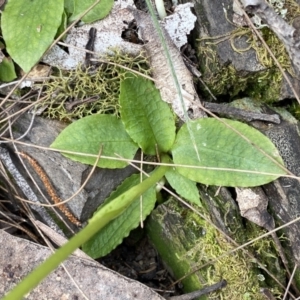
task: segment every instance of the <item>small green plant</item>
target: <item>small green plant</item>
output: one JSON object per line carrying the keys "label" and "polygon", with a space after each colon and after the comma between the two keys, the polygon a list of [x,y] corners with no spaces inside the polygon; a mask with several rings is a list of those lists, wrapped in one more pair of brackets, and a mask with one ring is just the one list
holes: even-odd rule
{"label": "small green plant", "polygon": [[[84,118],[72,124],[62,132],[51,146],[62,151],[64,155],[74,160],[93,165],[95,161],[94,157],[69,154],[63,152],[64,150],[82,152],[89,154],[97,154],[102,146],[102,156],[98,163],[99,168],[121,168],[127,165],[125,161],[106,159],[110,157],[118,156],[129,160],[133,158],[139,147],[147,155],[163,155],[169,163],[174,162],[174,167],[167,168],[164,174],[173,188],[184,198],[200,205],[196,185],[196,181],[209,185],[236,186],[257,186],[273,180],[280,174],[285,174],[281,167],[282,161],[274,145],[263,135],[247,125],[236,121],[226,120],[224,124],[217,120],[208,118],[190,122],[190,127],[193,132],[196,142],[196,150],[191,140],[187,125],[183,125],[176,136],[174,118],[167,104],[161,100],[159,92],[150,81],[142,78],[130,76],[122,81],[120,93],[121,119],[111,115],[96,115]],[[138,201],[134,201],[120,216],[116,218],[83,246],[84,251],[95,258],[105,255],[118,245],[128,233],[140,223],[140,210]],[[115,198],[139,183],[139,178],[133,175],[120,186],[99,209],[100,210],[111,202]],[[143,219],[150,213],[154,206],[156,200],[154,187],[143,194]],[[239,131],[257,146],[262,149],[276,161],[274,162],[231,129],[226,126],[226,124]],[[197,153],[201,156],[199,161]],[[263,173],[279,174],[269,175]]]}
{"label": "small green plant", "polygon": [[[88,225],[83,229],[26,278],[5,299],[18,299],[32,288],[78,247],[83,244],[83,250],[94,258],[103,256],[115,248],[132,229],[138,226],[140,219],[139,197],[143,196],[142,218],[144,219],[152,210],[156,200],[155,185],[165,176],[177,192],[189,201],[200,204],[197,194],[196,182],[212,185],[233,186],[255,186],[264,184],[286,174],[282,160],[276,148],[268,138],[253,128],[240,122],[222,119],[221,121],[209,118],[190,121],[190,128],[185,124],[176,132],[174,116],[166,103],[161,100],[159,92],[152,82],[141,77],[128,74],[121,84],[120,94],[121,118],[111,115],[95,115],[86,117],[73,123],[63,130],[51,146],[61,151],[63,155],[77,161],[92,165],[96,162],[96,156],[102,148],[100,160],[97,165],[103,168],[122,168],[128,165],[126,161],[116,159],[120,157],[131,161],[139,147],[146,155],[158,155],[162,164],[155,169],[143,182],[136,176],[132,176],[126,179],[110,196],[89,221]],[[191,141],[190,131],[192,129],[197,149]],[[72,154],[68,151],[78,152],[82,154]]]}

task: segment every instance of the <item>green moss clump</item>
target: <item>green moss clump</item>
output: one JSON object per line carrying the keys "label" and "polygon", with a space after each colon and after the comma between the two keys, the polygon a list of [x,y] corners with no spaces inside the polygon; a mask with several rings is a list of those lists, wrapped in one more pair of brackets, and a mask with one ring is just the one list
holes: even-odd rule
{"label": "green moss clump", "polygon": [[[204,265],[210,261],[216,260],[215,262],[201,269],[200,271],[208,286],[217,282],[222,278],[226,279],[227,283],[226,287],[218,292],[211,294],[207,299],[224,299],[237,300],[244,299],[261,300],[265,299],[260,290],[262,286],[265,286],[265,276],[260,271],[256,264],[242,251],[235,252],[230,254],[228,252],[236,248],[222,235],[218,231],[205,221],[197,217],[197,221],[194,220],[197,224],[201,223],[205,233],[185,255],[190,256],[189,260],[196,261],[198,266]],[[261,249],[261,258],[271,256],[274,251],[273,245],[271,239],[264,239],[257,242],[257,245],[254,246],[255,249]],[[195,217],[192,212],[186,217],[190,220],[187,225],[191,228],[189,224]],[[273,295],[280,295],[278,289],[274,287]],[[257,230],[252,230],[253,234],[257,234]],[[261,235],[263,230],[257,228]],[[266,252],[270,249],[270,253]]]}
{"label": "green moss clump", "polygon": [[133,57],[116,50],[112,55],[108,55],[104,58],[107,63],[102,63],[98,68],[94,69],[78,66],[76,70],[68,72],[59,71],[59,75],[52,78],[50,82],[43,84],[43,89],[44,99],[42,103],[37,105],[37,108],[41,107],[47,107],[43,114],[47,118],[69,121],[94,114],[103,114],[107,113],[119,115],[119,104],[118,100],[120,88],[120,83],[126,76],[131,69],[146,75],[150,74],[150,70],[145,53],[141,53],[138,57]]}
{"label": "green moss clump", "polygon": [[[258,99],[262,99],[264,102],[271,103],[277,100],[280,93],[283,77],[280,71],[268,52],[257,37],[253,35],[251,29],[239,27],[229,33],[225,36],[203,38],[198,41],[198,55],[200,62],[203,80],[215,96],[226,95],[233,97],[243,94]],[[256,72],[246,73],[248,72],[238,72],[231,64],[227,65],[221,65],[217,53],[217,44],[225,41],[229,39],[233,51],[240,53],[247,51],[251,49],[255,50],[257,59],[264,69]],[[291,65],[290,60],[284,46],[273,32],[269,28],[265,27],[260,30],[265,41],[283,69],[293,75],[293,71]],[[299,6],[296,13],[294,8],[295,4],[294,0],[287,0],[285,6],[288,8],[287,19],[292,20],[295,16],[300,13]],[[234,41],[243,37],[246,39],[249,46],[244,49],[236,49]]]}
{"label": "green moss clump", "polygon": [[[274,282],[270,281],[268,277],[259,267],[255,260],[248,256],[246,252],[241,250],[230,253],[236,248],[229,240],[208,222],[192,211],[184,208],[174,200],[169,199],[163,206],[159,206],[151,215],[147,224],[147,231],[152,241],[171,273],[177,279],[181,278],[185,292],[191,292],[225,279],[228,286],[213,294],[201,297],[201,299],[219,299],[238,300],[242,299],[255,300],[264,300],[264,295],[259,291],[263,287],[268,287],[274,296],[280,298],[282,292]],[[283,283],[286,279],[284,271],[280,266],[272,237],[258,240],[251,248],[256,255],[257,259]],[[235,236],[241,236],[240,244],[248,241],[264,233],[262,229],[250,223],[246,228],[236,228]],[[196,208],[208,218],[205,208]],[[242,236],[239,232],[243,232]]]}

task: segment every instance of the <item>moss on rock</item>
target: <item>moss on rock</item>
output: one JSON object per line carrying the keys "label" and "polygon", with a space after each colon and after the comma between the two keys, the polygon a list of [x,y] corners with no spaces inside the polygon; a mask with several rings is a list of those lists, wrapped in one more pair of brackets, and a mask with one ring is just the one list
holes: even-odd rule
{"label": "moss on rock", "polygon": [[87,116],[93,114],[102,114],[107,113],[119,115],[119,104],[118,99],[121,80],[125,78],[127,72],[133,70],[145,74],[150,74],[150,69],[145,54],[141,53],[138,57],[135,57],[115,51],[113,55],[106,56],[104,60],[108,63],[103,63],[98,67],[94,69],[78,66],[76,70],[68,72],[58,71],[58,76],[52,77],[50,81],[43,84],[44,100],[37,107],[46,107],[44,114],[45,117],[67,121],[69,121]]}
{"label": "moss on rock", "polygon": [[[272,280],[272,285],[268,284],[265,278],[266,274],[259,268],[258,264],[249,257],[246,252],[240,250],[233,252],[235,246],[230,243],[223,234],[214,228],[211,224],[189,209],[183,207],[174,200],[170,200],[163,205],[159,207],[151,214],[150,219],[147,225],[147,230],[152,241],[170,271],[174,275],[176,279],[183,278],[181,281],[184,287],[185,292],[188,292],[200,289],[204,286],[214,284],[222,279],[226,280],[228,284],[225,288],[215,293],[200,299],[222,299],[235,300],[246,299],[261,300],[265,299],[259,290],[263,287],[272,286],[272,294],[276,296],[280,295],[279,289]],[[252,250],[257,253],[259,259],[267,268],[277,260],[277,256],[272,239],[269,237],[258,241],[252,246]],[[242,235],[242,242],[249,241],[265,232],[257,226],[252,224],[245,229],[237,229],[237,231],[243,230],[243,235],[235,233],[235,235]],[[280,278],[285,282],[285,275],[280,272],[272,266],[273,270],[277,276],[281,274]],[[201,213],[208,217],[203,208],[197,207],[197,210],[201,210]]]}
{"label": "moss on rock", "polygon": [[[280,93],[283,82],[283,77],[280,71],[265,47],[249,28],[238,27],[225,35],[213,37],[204,37],[197,41],[198,53],[203,80],[215,96],[226,95],[232,97],[239,95],[246,95],[266,102],[271,103],[280,99]],[[249,72],[236,70],[231,62],[224,64],[218,54],[218,44],[229,40],[232,50],[236,53],[242,53],[251,49],[255,50],[257,62],[257,71]],[[266,43],[284,70],[289,72],[293,76],[293,72],[289,58],[284,46],[273,32],[267,27],[262,27],[259,30]],[[288,22],[292,22],[295,17],[300,14],[299,5],[293,0],[286,0],[282,9],[287,10],[285,17]],[[239,49],[235,46],[236,42],[243,37],[245,39],[248,46],[243,49]],[[202,92],[205,93],[205,88]]]}

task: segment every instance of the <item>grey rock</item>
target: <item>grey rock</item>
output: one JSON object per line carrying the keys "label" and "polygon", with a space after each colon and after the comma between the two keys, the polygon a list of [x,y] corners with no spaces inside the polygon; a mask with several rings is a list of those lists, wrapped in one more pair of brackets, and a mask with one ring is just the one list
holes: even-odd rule
{"label": "grey rock", "polygon": [[[125,277],[113,271],[108,269],[94,261],[72,256],[64,262],[65,268],[69,271],[70,275],[79,286],[81,290],[87,297],[84,297],[64,270],[62,266],[59,267],[53,272],[32,291],[25,298],[31,300],[42,299],[54,300],[61,299],[70,299],[111,300],[115,299],[124,300],[140,299],[138,300],[149,299],[158,300],[163,298],[147,287],[140,283]],[[1,298],[28,274],[44,261],[47,256],[51,255],[51,250],[43,246],[10,235],[0,230],[0,266],[0,275],[1,279],[0,284],[0,296]]]}
{"label": "grey rock", "polygon": [[[232,24],[233,18],[233,0],[226,0],[221,2],[217,0],[206,0],[202,1],[193,1],[195,5],[195,10],[198,20],[196,23],[193,40],[197,50],[204,82],[209,86],[215,96],[224,95],[236,96],[241,92],[245,93],[252,97],[265,98],[269,101],[281,100],[287,98],[294,98],[294,94],[285,80],[278,81],[279,75],[274,68],[268,69],[261,65],[257,59],[257,55],[253,48],[249,49],[248,36],[243,36],[239,35],[233,38],[232,34],[238,29]],[[300,84],[298,80],[290,75],[286,71],[287,76],[292,83],[296,91],[300,92]],[[294,58],[299,51],[297,51],[298,43],[294,52],[291,47],[287,49],[289,53],[293,52],[291,59],[294,65],[299,64]],[[286,32],[285,37],[292,34],[294,29],[289,25],[281,32]],[[276,34],[274,27],[270,27]],[[254,8],[253,13],[258,13]],[[285,43],[286,37],[284,42],[280,37],[281,42]],[[280,18],[276,13],[276,19]],[[238,49],[245,49],[239,52]],[[187,2],[185,0],[180,2]],[[285,29],[292,29],[285,31]],[[262,0],[256,1],[262,2]],[[198,40],[205,39],[202,41]],[[252,38],[257,39],[257,37]]]}
{"label": "grey rock", "polygon": [[[64,200],[69,198],[79,190],[91,170],[91,166],[84,165],[66,158],[57,152],[37,148],[34,146],[49,147],[58,135],[66,126],[64,123],[46,119],[40,117],[36,117],[29,133],[21,140],[27,144],[17,144],[18,151],[23,151],[27,153],[39,163],[50,179],[60,198]],[[77,218],[84,222],[92,215],[95,210],[116,187],[126,178],[135,171],[131,166],[126,168],[118,170],[96,169],[89,181],[82,191],[80,192],[71,200],[67,204]],[[35,192],[42,203],[43,201],[40,193],[24,170],[14,153],[15,149],[8,143],[8,148],[13,156],[13,160]],[[29,126],[31,117],[28,115],[24,115],[15,124],[17,130],[13,133],[15,138],[22,136]],[[43,194],[49,198],[46,190],[35,172],[28,166],[31,174],[38,184]]]}

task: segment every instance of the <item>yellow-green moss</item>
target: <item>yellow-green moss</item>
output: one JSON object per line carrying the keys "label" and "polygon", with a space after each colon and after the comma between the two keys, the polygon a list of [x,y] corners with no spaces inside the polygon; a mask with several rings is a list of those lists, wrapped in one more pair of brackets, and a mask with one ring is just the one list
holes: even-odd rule
{"label": "yellow-green moss", "polygon": [[[191,212],[186,215],[187,225],[193,232],[196,225],[196,233],[200,229],[204,233],[190,250],[181,258],[185,261],[185,257],[189,257],[188,261],[193,261],[197,262],[197,266],[203,265],[212,260],[219,259],[214,263],[200,270],[204,282],[209,285],[217,282],[224,278],[228,283],[226,287],[219,292],[215,293],[208,297],[210,299],[220,299],[237,300],[244,299],[261,300],[265,299],[260,290],[262,286],[265,286],[264,282],[264,275],[259,270],[257,265],[242,251],[235,252],[232,254],[228,254],[218,259],[222,255],[227,252],[234,249],[234,246],[222,235],[218,231],[205,221]],[[276,251],[274,255],[274,250],[273,243],[271,238],[258,240],[253,248],[259,250],[260,257],[263,261],[266,256],[270,256],[277,259]],[[251,232],[249,227],[249,233],[255,235],[264,233],[261,229],[256,226]],[[274,287],[272,294],[279,296],[280,294],[278,289]]]}
{"label": "yellow-green moss", "polygon": [[[158,208],[152,213],[147,225],[147,231],[151,239],[171,273],[176,279],[184,277],[181,281],[184,287],[185,293],[202,288],[207,285],[214,284],[222,279],[227,280],[228,286],[213,294],[200,299],[219,299],[238,300],[242,299],[255,300],[261,300],[265,299],[259,290],[263,287],[269,288],[274,296],[280,299],[282,293],[277,286],[259,267],[256,261],[241,250],[231,253],[227,253],[235,248],[227,239],[208,222],[192,211],[184,208],[174,200],[168,200],[163,209]],[[282,282],[285,283],[286,278],[284,269],[279,266],[277,254],[271,236],[258,241],[246,249],[255,254],[256,258]],[[239,243],[247,242],[266,232],[256,225],[247,222],[247,228],[238,227],[234,237],[244,234]],[[209,218],[204,207],[197,207],[205,217]]]}
{"label": "yellow-green moss", "polygon": [[[113,55],[104,57],[108,63],[104,63],[94,70],[90,69],[86,69],[78,66],[76,70],[68,72],[59,72],[58,76],[54,76],[50,82],[43,84],[43,90],[45,98],[41,104],[39,104],[37,108],[41,106],[47,107],[43,115],[49,118],[69,121],[93,114],[98,114],[109,113],[119,115],[119,105],[118,101],[120,85],[121,80],[125,78],[127,71],[122,66],[139,72],[143,74],[150,74],[150,69],[145,54],[141,53],[139,56],[135,57],[115,51]],[[89,99],[93,102],[84,101]],[[74,102],[78,104],[72,106]]]}
{"label": "yellow-green moss", "polygon": [[[225,36],[203,38],[198,41],[198,55],[200,62],[204,81],[215,96],[222,95],[228,95],[233,97],[241,93],[257,99],[261,99],[265,102],[273,102],[277,100],[279,95],[283,77],[277,66],[265,48],[257,37],[253,35],[251,29],[239,27],[229,33]],[[233,51],[238,52],[242,52],[247,51],[251,48],[255,50],[258,62],[264,67],[264,70],[248,73],[238,73],[232,65],[220,65],[216,50],[216,45],[225,40],[230,40]],[[260,30],[264,39],[283,69],[289,71],[293,76],[290,60],[284,46],[273,32],[269,28],[265,27]],[[299,5],[293,0],[287,0],[284,7],[288,9],[286,16],[287,21],[291,22],[293,18],[300,14]],[[234,41],[244,36],[247,40],[248,46],[244,49],[236,49]]]}

